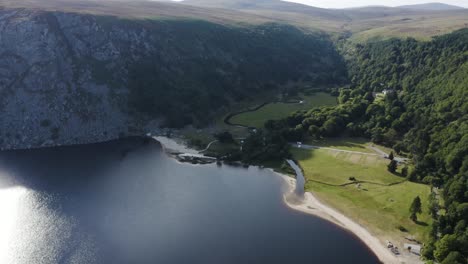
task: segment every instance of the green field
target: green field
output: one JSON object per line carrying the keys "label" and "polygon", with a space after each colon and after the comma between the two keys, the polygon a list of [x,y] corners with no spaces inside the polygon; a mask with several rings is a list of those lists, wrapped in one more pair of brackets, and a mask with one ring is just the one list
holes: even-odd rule
{"label": "green field", "polygon": [[286,117],[293,112],[300,110],[308,110],[314,107],[336,105],[336,98],[326,93],[321,92],[310,96],[302,96],[303,103],[280,103],[282,102],[268,104],[254,112],[248,112],[237,115],[232,117],[230,121],[235,124],[238,124],[251,127],[255,127],[259,128],[263,127],[264,123],[269,120],[276,120],[281,119]]}
{"label": "green field", "polygon": [[387,147],[370,142],[369,140],[364,138],[346,137],[340,137],[338,138],[329,138],[322,140],[316,140],[310,139],[305,141],[304,143],[310,145],[331,148],[349,151],[353,151],[380,155],[382,153],[374,151],[371,147],[379,149],[387,154],[390,154],[390,152],[393,152],[395,157],[406,157],[402,154],[398,155],[393,149]]}
{"label": "green field", "polygon": [[353,177],[360,181],[366,181],[381,184],[392,184],[406,180],[403,178],[397,177],[393,175],[386,170],[386,165],[388,164],[388,160],[376,155],[367,155],[329,150],[322,149],[316,150],[301,150],[293,149],[294,158],[301,162],[301,167],[308,173],[307,178],[313,180],[331,184],[340,185],[353,182],[348,179]]}
{"label": "green field", "polygon": [[306,144],[323,147],[334,148],[344,150],[361,152],[368,153],[375,153],[373,150],[366,147],[370,144],[368,139],[360,138],[353,138],[341,137],[339,138],[328,138],[325,140],[313,140],[311,139],[304,142]]}
{"label": "green field", "polygon": [[[372,233],[376,235],[382,240],[403,241],[405,237],[414,237],[419,240],[424,241],[428,236],[431,222],[431,218],[428,214],[428,199],[430,192],[430,186],[405,181],[405,179],[391,174],[386,170],[387,160],[377,156],[341,152],[323,149],[315,150],[292,149],[293,155],[303,169],[306,177],[306,190],[311,191],[321,200],[342,212],[362,225],[368,227]],[[419,195],[423,204],[423,214],[418,216],[419,224],[413,223],[410,218],[409,208],[412,200]],[[353,176],[359,181],[364,181],[365,183],[356,184],[348,179]],[[399,231],[402,226],[407,232]]]}

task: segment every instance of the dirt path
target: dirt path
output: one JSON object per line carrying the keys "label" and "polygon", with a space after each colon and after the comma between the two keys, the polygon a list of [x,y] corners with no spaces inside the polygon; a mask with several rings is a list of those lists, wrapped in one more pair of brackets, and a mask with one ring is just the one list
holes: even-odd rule
{"label": "dirt path", "polygon": [[272,102],[265,102],[255,107],[240,111],[231,113],[226,116],[223,121],[226,125],[237,127],[247,128],[251,128],[249,127],[244,125],[232,123],[230,120],[235,116],[240,114],[248,112],[252,112],[256,111],[265,106],[271,103]]}
{"label": "dirt path", "polygon": [[369,148],[382,155],[383,156],[387,157],[389,155],[383,151],[382,150],[378,148],[373,146],[369,146]]}
{"label": "dirt path", "polygon": [[209,150],[209,149],[211,146],[213,144],[219,141],[217,140],[215,140],[209,143],[208,144],[206,148],[202,150],[198,151],[201,153],[206,151]]}
{"label": "dirt path", "polygon": [[[379,152],[382,156],[387,157],[390,155],[386,153],[380,149],[374,146],[369,146],[369,148],[377,152],[378,154]],[[408,158],[396,157],[394,157],[394,160],[400,163],[408,161]]]}

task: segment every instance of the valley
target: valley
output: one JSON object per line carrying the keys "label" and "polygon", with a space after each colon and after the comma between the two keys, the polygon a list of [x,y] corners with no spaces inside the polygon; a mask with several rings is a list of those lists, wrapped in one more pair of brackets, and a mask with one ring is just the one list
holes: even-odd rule
{"label": "valley", "polygon": [[[362,227],[384,247],[390,242],[403,251],[406,243],[424,247],[422,251],[398,255],[399,262],[419,263],[466,264],[468,244],[468,69],[468,9],[439,4],[391,7],[375,6],[344,9],[327,9],[274,0],[188,0],[181,2],[155,1],[32,0],[22,1],[0,0],[0,149],[7,151],[50,148],[95,143],[132,137],[164,136],[174,138],[186,144],[182,152],[208,156],[210,165],[194,166],[217,176],[215,166],[230,164],[256,169],[243,171],[228,167],[221,173],[266,176],[261,170],[266,167],[291,176],[298,174],[289,161],[295,160],[304,175],[305,191],[326,207],[330,207]],[[353,244],[362,260],[372,263],[373,256],[367,255],[358,244]],[[272,213],[289,219],[279,206],[274,204]],[[250,210],[256,206],[238,204],[240,210]],[[163,164],[171,163],[162,157]],[[260,191],[266,190],[257,182]],[[183,167],[184,174],[191,170]]]}

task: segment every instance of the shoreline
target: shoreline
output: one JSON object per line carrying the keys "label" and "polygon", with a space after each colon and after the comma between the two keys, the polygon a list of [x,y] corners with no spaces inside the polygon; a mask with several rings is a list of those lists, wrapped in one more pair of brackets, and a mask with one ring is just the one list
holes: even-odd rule
{"label": "shoreline", "polygon": [[[404,263],[409,264],[419,264],[424,262],[407,257],[403,255],[396,256],[376,237],[371,234],[367,229],[331,207],[326,205],[320,201],[310,192],[304,192],[304,197],[298,197],[296,193],[296,179],[271,169],[272,172],[284,180],[287,185],[287,189],[283,194],[283,201],[285,205],[291,209],[295,210],[321,218],[330,222],[352,233],[365,244],[382,263],[387,264],[400,264]],[[197,153],[197,151],[189,148],[185,145],[178,142],[176,140],[165,137],[152,137],[158,141],[167,149],[176,150],[187,150]]]}
{"label": "shoreline", "polygon": [[288,186],[288,191],[283,196],[284,203],[290,208],[301,212],[319,217],[347,230],[352,233],[364,243],[376,256],[382,263],[389,264],[414,263],[423,263],[422,261],[418,261],[402,256],[395,256],[388,249],[378,238],[374,236],[365,228],[346,216],[321,202],[310,192],[305,192],[303,197],[298,197],[295,193],[296,183],[296,179],[280,173],[274,172],[285,181]]}

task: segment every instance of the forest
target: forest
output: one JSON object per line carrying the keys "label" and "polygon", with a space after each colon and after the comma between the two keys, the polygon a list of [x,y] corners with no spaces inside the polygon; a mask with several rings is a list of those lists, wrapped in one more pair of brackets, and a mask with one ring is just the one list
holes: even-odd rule
{"label": "forest", "polygon": [[430,210],[434,222],[431,234],[431,240],[427,243],[423,254],[424,258],[442,263],[465,263],[468,256],[468,89],[468,29],[463,29],[453,33],[435,38],[429,42],[419,42],[413,39],[394,39],[351,46],[346,47],[345,55],[351,85],[333,92],[338,94],[339,105],[332,107],[322,107],[304,111],[299,111],[280,121],[269,121],[265,123],[265,133],[280,134],[287,141],[297,141],[309,138],[321,138],[343,136],[364,136],[375,142],[392,148],[399,153],[408,155],[414,161],[414,168],[407,176],[409,181],[422,182],[441,189],[442,205],[433,197]]}
{"label": "forest", "polygon": [[154,43],[164,49],[171,49],[164,54],[160,49],[129,65],[128,87],[130,92],[129,109],[155,117],[165,117],[167,127],[180,127],[190,124],[197,126],[207,125],[213,118],[216,111],[236,101],[252,98],[265,91],[272,93],[279,92],[279,87],[291,82],[301,82],[313,85],[337,85],[345,82],[345,66],[341,56],[326,35],[306,33],[292,26],[275,24],[247,27],[224,26],[202,21],[171,21],[162,25],[157,21],[149,21],[148,30],[155,30],[154,36],[162,34],[158,28],[162,26],[168,28],[168,43]]}

